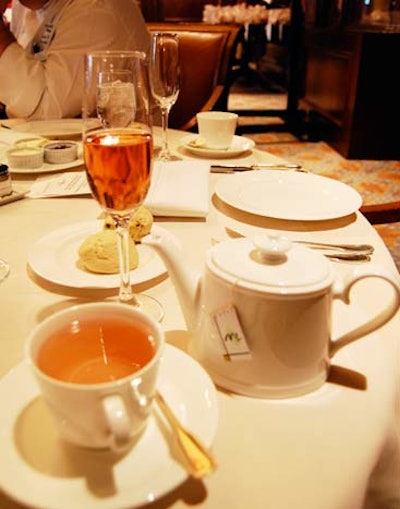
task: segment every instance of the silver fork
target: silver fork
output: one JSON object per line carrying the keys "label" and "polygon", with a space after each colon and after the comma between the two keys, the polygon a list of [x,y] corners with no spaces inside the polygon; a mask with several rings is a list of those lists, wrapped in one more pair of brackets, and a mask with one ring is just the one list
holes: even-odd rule
{"label": "silver fork", "polygon": [[[368,262],[372,259],[370,255],[374,252],[374,246],[367,244],[336,244],[317,242],[292,240],[292,242],[302,244],[314,249],[322,249],[324,256],[334,261],[342,262]],[[226,231],[230,237],[245,237],[242,234],[227,227]]]}
{"label": "silver fork", "polygon": [[276,169],[293,170],[307,172],[306,170],[302,169],[301,165],[293,163],[257,163],[248,165],[226,164],[227,165],[212,164],[210,167],[210,171],[213,173],[231,173],[247,171],[256,170],[268,169],[272,170]]}
{"label": "silver fork", "polygon": [[311,247],[328,250],[338,250],[344,252],[371,254],[374,252],[374,247],[369,244],[335,244],[306,241],[294,240],[293,242]]}
{"label": "silver fork", "polygon": [[[331,250],[339,251],[344,253],[369,255],[374,252],[374,247],[369,244],[355,244],[341,243],[337,244],[321,242],[311,241],[296,240],[288,239],[293,242],[305,245],[311,248],[326,250],[333,251]],[[226,231],[230,237],[244,237],[244,235],[230,228],[226,228]]]}
{"label": "silver fork", "polygon": [[341,252],[343,253],[324,253],[324,256],[333,261],[346,262],[369,262],[371,259],[370,255],[365,253],[347,253]]}

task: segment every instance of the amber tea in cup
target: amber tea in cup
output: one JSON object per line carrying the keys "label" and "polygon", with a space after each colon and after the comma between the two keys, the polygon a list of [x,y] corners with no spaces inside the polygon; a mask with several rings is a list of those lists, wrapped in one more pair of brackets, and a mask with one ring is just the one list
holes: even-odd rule
{"label": "amber tea in cup", "polygon": [[151,331],[142,324],[130,324],[128,320],[111,318],[100,319],[96,318],[86,320],[79,323],[74,322],[64,325],[50,334],[40,347],[37,353],[37,365],[40,370],[52,377],[66,382],[87,384],[107,382],[126,377],[139,370],[147,364],[153,356],[155,351],[151,336]]}

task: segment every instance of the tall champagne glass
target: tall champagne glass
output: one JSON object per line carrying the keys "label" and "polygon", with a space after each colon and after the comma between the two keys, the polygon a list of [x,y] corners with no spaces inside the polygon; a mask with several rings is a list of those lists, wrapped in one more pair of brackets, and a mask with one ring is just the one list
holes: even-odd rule
{"label": "tall champagne glass", "polygon": [[98,51],[86,55],[83,111],[83,139],[84,159],[87,178],[92,194],[105,212],[111,215],[115,224],[117,234],[120,270],[120,280],[119,301],[140,307],[159,320],[163,317],[163,311],[159,302],[147,295],[133,293],[130,281],[129,258],[129,222],[135,210],[143,203],[150,185],[153,155],[153,142],[150,115],[148,69],[144,53],[132,51]]}
{"label": "tall champagne glass", "polygon": [[150,61],[150,71],[152,92],[154,97],[160,106],[162,118],[162,146],[158,159],[166,161],[174,159],[169,149],[167,129],[168,125],[169,112],[176,101],[179,94],[180,78],[179,51],[179,38],[177,34],[157,32],[152,34]]}

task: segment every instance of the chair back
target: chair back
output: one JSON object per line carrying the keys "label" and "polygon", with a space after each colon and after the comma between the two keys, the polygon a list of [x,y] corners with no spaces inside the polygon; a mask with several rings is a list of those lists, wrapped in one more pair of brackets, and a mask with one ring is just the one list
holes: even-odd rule
{"label": "chair back", "polygon": [[203,23],[148,22],[147,26],[151,32],[171,32],[179,34],[180,48],[181,84],[177,101],[171,110],[169,118],[169,127],[184,130],[193,130],[197,124],[196,115],[199,111],[218,110],[226,110],[230,86],[232,82],[232,70],[241,27],[237,25],[214,25]]}

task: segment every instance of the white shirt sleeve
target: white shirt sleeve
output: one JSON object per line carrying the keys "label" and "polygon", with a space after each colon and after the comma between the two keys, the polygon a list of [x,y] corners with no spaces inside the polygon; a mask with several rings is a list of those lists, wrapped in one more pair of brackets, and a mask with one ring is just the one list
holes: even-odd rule
{"label": "white shirt sleeve", "polygon": [[98,49],[137,49],[148,53],[150,41],[148,32],[139,7],[135,0],[50,0],[48,12],[44,16],[43,23],[33,40],[36,52],[33,51],[33,43],[24,50],[18,43],[11,44],[4,52],[0,59],[0,102],[6,105],[7,115],[11,118],[15,117],[37,119],[71,118],[81,115],[84,53]]}

